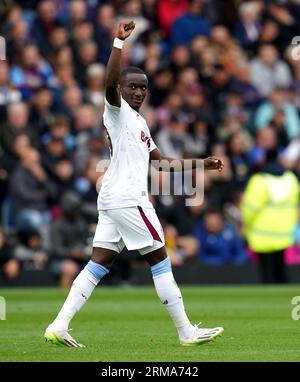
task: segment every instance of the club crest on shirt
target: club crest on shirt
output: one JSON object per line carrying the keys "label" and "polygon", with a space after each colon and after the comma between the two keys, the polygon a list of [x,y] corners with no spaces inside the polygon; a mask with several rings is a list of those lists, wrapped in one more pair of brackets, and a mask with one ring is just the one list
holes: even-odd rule
{"label": "club crest on shirt", "polygon": [[150,148],[150,146],[151,138],[147,137],[144,132],[145,131],[141,131],[141,138],[142,142],[145,142],[148,148],[149,150]]}

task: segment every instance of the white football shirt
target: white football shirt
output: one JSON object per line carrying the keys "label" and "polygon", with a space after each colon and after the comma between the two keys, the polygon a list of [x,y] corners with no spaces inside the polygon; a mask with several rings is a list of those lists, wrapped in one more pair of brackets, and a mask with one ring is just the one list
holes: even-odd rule
{"label": "white football shirt", "polygon": [[111,143],[111,157],[109,166],[102,180],[102,184],[98,196],[98,210],[102,210],[135,206],[152,207],[148,197],[148,178],[149,158],[150,152],[156,148],[156,146],[151,137],[149,129],[145,120],[138,112],[131,108],[127,102],[121,96],[121,107],[111,106],[106,99],[103,117],[104,125],[107,130]]}

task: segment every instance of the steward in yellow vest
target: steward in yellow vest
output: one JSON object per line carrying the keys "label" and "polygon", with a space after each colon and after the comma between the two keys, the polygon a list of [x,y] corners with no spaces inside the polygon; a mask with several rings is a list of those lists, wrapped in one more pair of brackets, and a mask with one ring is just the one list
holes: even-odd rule
{"label": "steward in yellow vest", "polygon": [[290,171],[285,169],[278,164],[273,163],[266,166],[263,171],[252,176],[249,181],[244,194],[241,209],[244,222],[244,230],[249,246],[253,251],[262,253],[276,251],[285,249],[289,247],[293,244],[293,234],[297,223],[300,187],[297,177]]}
{"label": "steward in yellow vest", "polygon": [[261,171],[250,178],[243,196],[241,211],[244,222],[244,230],[249,247],[257,254],[261,273],[261,280],[265,283],[283,283],[287,281],[286,268],[284,260],[284,250],[293,245],[293,235],[297,222],[300,192],[298,179],[291,171],[284,169],[278,162],[274,161],[267,164]]}

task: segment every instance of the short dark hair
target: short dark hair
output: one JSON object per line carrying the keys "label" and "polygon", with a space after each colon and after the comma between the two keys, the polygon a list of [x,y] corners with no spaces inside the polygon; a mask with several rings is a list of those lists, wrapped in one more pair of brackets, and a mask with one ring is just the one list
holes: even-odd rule
{"label": "short dark hair", "polygon": [[120,83],[124,82],[126,79],[127,74],[142,74],[146,76],[146,73],[141,69],[137,67],[133,66],[130,66],[125,68],[121,71],[120,78]]}

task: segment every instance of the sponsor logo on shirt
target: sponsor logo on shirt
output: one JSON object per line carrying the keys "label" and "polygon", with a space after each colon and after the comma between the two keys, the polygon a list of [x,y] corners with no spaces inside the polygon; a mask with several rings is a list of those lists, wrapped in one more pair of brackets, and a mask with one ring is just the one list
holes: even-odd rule
{"label": "sponsor logo on shirt", "polygon": [[141,138],[142,142],[145,142],[148,148],[149,150],[150,148],[151,138],[147,137],[144,132],[145,131],[141,131]]}

